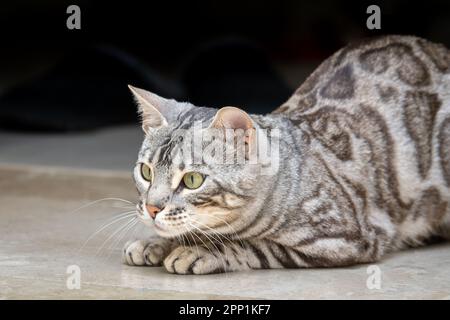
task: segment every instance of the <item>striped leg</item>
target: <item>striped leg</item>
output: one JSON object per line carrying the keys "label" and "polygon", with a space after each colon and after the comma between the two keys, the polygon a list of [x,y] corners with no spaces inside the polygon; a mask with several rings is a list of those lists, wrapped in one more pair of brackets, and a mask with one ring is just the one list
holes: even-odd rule
{"label": "striped leg", "polygon": [[246,243],[247,253],[249,265],[252,269],[285,268],[337,267],[353,265],[360,263],[367,263],[379,260],[385,251],[386,243],[377,238],[370,240],[361,238],[355,239],[349,239],[343,238],[320,238],[305,244],[293,247],[287,247],[272,241],[263,240],[255,242],[250,242]]}
{"label": "striped leg", "polygon": [[306,266],[302,261],[289,253],[290,249],[277,245],[272,242],[260,240],[253,240],[249,241],[238,241],[224,245],[216,243],[207,246],[185,247],[181,246],[172,251],[168,257],[164,260],[164,265],[168,272],[179,274],[206,274],[237,271],[241,270],[258,269],[283,268],[294,268]]}
{"label": "striped leg", "polygon": [[241,242],[230,243],[226,245],[219,244],[191,247],[178,247],[170,253],[164,261],[164,265],[168,272],[179,274],[206,274],[254,269],[304,268],[313,267],[335,267],[351,265],[358,263],[376,261],[379,257],[381,250],[377,241],[373,242],[359,240],[353,241],[338,238],[336,239],[319,239],[313,243],[296,247],[287,247],[269,240],[248,240]]}

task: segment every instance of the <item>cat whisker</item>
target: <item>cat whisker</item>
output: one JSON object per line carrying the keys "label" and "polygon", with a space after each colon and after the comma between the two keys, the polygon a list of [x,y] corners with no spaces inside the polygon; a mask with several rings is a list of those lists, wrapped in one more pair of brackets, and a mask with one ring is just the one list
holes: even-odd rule
{"label": "cat whisker", "polygon": [[181,235],[177,235],[176,237],[178,241],[178,243],[182,244],[183,248],[186,248],[184,240],[184,236],[182,233]]}
{"label": "cat whisker", "polygon": [[[224,265],[224,271],[226,271],[225,262],[226,261],[228,260],[228,255],[226,250],[227,246],[225,244],[220,238],[220,233],[219,235],[218,233],[219,237],[214,237],[212,234],[211,237],[212,237],[218,241],[223,247],[223,249],[225,253],[225,261],[222,261]],[[219,249],[203,230],[197,228],[212,244],[216,249],[217,250]],[[224,259],[222,254],[221,251],[218,251],[219,255],[221,255],[222,260]],[[234,243],[229,240],[232,245]],[[191,221],[195,223],[197,221]],[[203,226],[205,226],[204,224]]]}
{"label": "cat whisker", "polygon": [[[123,229],[122,230],[116,238],[116,240],[109,246],[107,250],[111,251],[110,252],[108,256],[108,258],[110,257],[113,252],[115,248],[121,241],[130,230],[134,228],[138,224],[138,220],[136,218],[129,226]],[[136,228],[134,233],[133,231],[133,236],[130,238],[133,238],[135,234],[136,230]]]}
{"label": "cat whisker", "polygon": [[[118,235],[117,237],[107,249],[109,250],[114,249],[116,245],[117,245],[126,233],[126,229],[123,229]],[[137,223],[138,222],[137,219],[133,220]],[[131,238],[135,237],[134,236],[134,234],[133,234]]]}
{"label": "cat whisker", "polygon": [[93,201],[83,205],[77,208],[70,212],[69,213],[69,214],[73,214],[80,211],[81,210],[98,203],[106,201],[119,201],[127,203],[127,204],[135,206],[136,204],[130,201],[120,198],[108,197],[110,198],[104,198]]}
{"label": "cat whisker", "polygon": [[96,253],[96,255],[98,255],[110,239],[111,239],[119,232],[125,228],[129,226],[129,225],[137,220],[137,217],[132,217],[131,219],[126,222],[114,231],[102,244],[98,249]]}
{"label": "cat whisker", "polygon": [[[214,246],[221,259],[220,259],[223,265],[223,269],[225,273],[226,270],[226,261],[228,261],[224,259],[228,259],[225,246],[223,248],[225,252],[225,258],[224,256],[220,250],[211,238],[203,231],[199,228],[192,224],[188,221],[188,224],[192,227],[199,231],[202,235],[206,237],[210,243]],[[199,236],[194,233],[191,233],[194,235],[203,243],[208,251],[214,256],[215,256],[208,246]]]}
{"label": "cat whisker", "polygon": [[[199,255],[199,252],[197,244],[194,237],[193,236],[191,231],[185,226],[184,227],[186,231],[186,239],[188,243],[189,247],[193,247],[195,246],[197,250],[197,254]],[[187,236],[190,236],[192,240],[194,245],[191,245],[190,240],[189,242],[189,237]]]}
{"label": "cat whisker", "polygon": [[[232,246],[235,244],[232,239],[208,226],[192,219],[190,219],[190,221],[201,224],[203,226],[207,228],[213,232],[220,237],[222,237],[229,241],[230,245]],[[208,215],[208,216],[214,217],[221,220],[223,222],[227,224],[234,233],[242,248],[244,248],[245,247],[242,240],[241,239],[236,233],[232,227],[225,221],[224,220],[212,215]],[[224,247],[225,247],[225,245],[223,241],[220,241]],[[246,255],[247,255],[247,251],[244,251]]]}
{"label": "cat whisker", "polygon": [[181,236],[183,240],[183,244],[187,246],[189,245],[188,243],[188,239],[187,235],[183,234],[181,234]]}
{"label": "cat whisker", "polygon": [[[88,237],[88,238],[79,249],[78,252],[82,251],[87,244],[91,240],[98,234],[110,226],[122,220],[130,217],[134,215],[135,215],[135,211],[129,211],[117,215],[108,220],[103,224],[92,234]],[[112,219],[113,221],[110,220]]]}
{"label": "cat whisker", "polygon": [[195,244],[197,251],[197,255],[200,256],[198,246],[196,243],[195,239],[193,237],[196,236],[202,243],[207,250],[214,256],[215,256],[212,251],[204,241],[196,234],[190,230],[189,231],[186,227],[188,234],[192,237]]}
{"label": "cat whisker", "polygon": [[105,224],[114,219],[125,216],[129,215],[133,215],[136,214],[136,210],[134,209],[135,210],[124,211],[126,212],[119,213],[112,217],[107,219],[105,223]]}
{"label": "cat whisker", "polygon": [[239,236],[235,230],[228,222],[221,218],[216,215],[214,215],[206,213],[202,213],[202,215],[205,215],[209,217],[214,218],[221,222],[222,222],[228,226],[230,228],[232,236],[234,234],[236,238],[237,242],[238,240],[240,244],[243,248],[244,246],[244,245],[243,241],[240,236]]}
{"label": "cat whisker", "polygon": [[215,233],[210,235],[213,237],[225,247],[225,244],[221,238],[222,237],[223,237],[231,243],[232,243],[232,241],[213,229],[206,225],[192,219],[190,219],[190,223],[191,222],[195,224],[198,224],[199,227],[205,227]]}
{"label": "cat whisker", "polygon": [[136,207],[135,205],[130,205],[118,206],[120,205],[116,206],[113,205],[112,207],[114,208],[127,209],[132,209]]}

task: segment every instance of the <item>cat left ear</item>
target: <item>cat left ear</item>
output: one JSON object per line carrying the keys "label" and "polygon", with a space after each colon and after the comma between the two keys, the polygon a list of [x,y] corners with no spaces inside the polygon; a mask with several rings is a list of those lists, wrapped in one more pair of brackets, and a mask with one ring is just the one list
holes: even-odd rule
{"label": "cat left ear", "polygon": [[238,108],[234,107],[222,107],[216,114],[209,128],[224,129],[231,129],[235,130],[242,129],[245,133],[245,143],[249,144],[250,142],[254,142],[256,129],[255,130],[254,122],[246,112]]}
{"label": "cat left ear", "polygon": [[166,119],[163,115],[163,111],[165,107],[168,103],[168,100],[161,97],[148,91],[128,85],[129,88],[132,93],[138,105],[139,112],[142,118],[142,127],[145,133],[149,133],[150,129],[155,129],[163,127],[169,125]]}
{"label": "cat left ear", "polygon": [[244,130],[254,129],[253,121],[248,114],[244,111],[238,108],[234,107],[222,107],[216,114],[212,122],[209,127],[211,128],[232,129],[240,129]]}

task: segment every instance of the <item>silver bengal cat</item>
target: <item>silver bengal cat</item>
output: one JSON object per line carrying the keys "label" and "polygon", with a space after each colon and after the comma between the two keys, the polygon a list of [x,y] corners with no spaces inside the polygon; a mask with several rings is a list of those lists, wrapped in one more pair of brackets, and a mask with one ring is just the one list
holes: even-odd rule
{"label": "silver bengal cat", "polygon": [[[144,90],[130,87],[139,106],[145,137],[133,174],[140,197],[136,212],[142,222],[155,230],[158,237],[130,241],[124,246],[123,261],[130,265],[164,266],[171,274],[204,274],[252,269],[319,267],[336,267],[378,261],[387,253],[409,246],[417,246],[436,236],[449,238],[450,228],[450,53],[444,46],[411,36],[385,36],[345,47],[324,62],[283,105],[268,115],[250,115],[235,107],[226,107],[219,110],[164,99]],[[234,146],[234,152],[244,152],[245,158],[253,151],[257,132],[279,131],[278,169],[271,174],[260,174],[263,164],[246,162],[234,164],[185,162],[178,146],[192,135],[208,129],[244,131],[242,147]],[[193,131],[194,124],[200,121],[202,126]],[[181,129],[185,130],[183,134],[174,134]]]}

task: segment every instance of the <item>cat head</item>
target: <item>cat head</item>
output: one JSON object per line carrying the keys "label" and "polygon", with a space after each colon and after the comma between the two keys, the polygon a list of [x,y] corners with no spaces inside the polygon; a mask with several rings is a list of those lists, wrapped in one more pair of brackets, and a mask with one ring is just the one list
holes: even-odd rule
{"label": "cat head", "polygon": [[261,164],[251,160],[257,152],[257,141],[265,140],[265,136],[260,137],[258,124],[243,110],[233,107],[218,109],[200,107],[163,98],[147,91],[129,86],[137,103],[145,136],[133,174],[140,198],[137,208],[138,215],[144,223],[153,226],[159,235],[165,237],[175,237],[188,233],[215,233],[230,234],[250,220],[256,211],[254,207],[255,199],[261,196],[261,192],[267,184],[264,180],[268,177],[260,174]]}

